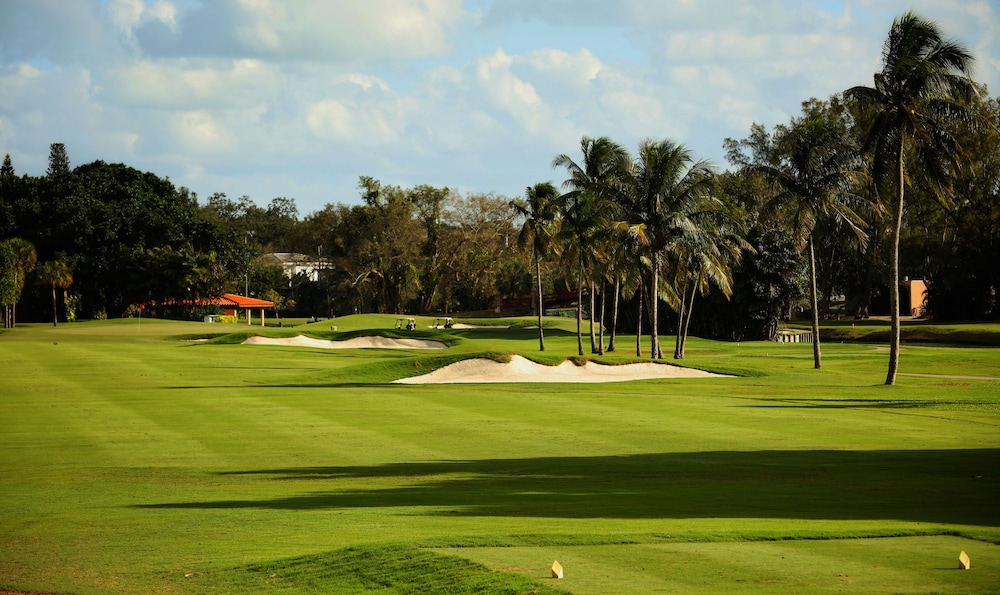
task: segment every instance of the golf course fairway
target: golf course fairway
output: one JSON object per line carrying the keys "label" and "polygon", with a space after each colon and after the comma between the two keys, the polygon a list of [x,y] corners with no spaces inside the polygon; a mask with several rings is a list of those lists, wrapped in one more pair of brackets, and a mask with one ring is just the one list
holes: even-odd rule
{"label": "golf course fairway", "polygon": [[[21,325],[0,335],[0,591],[35,593],[576,593],[719,592],[994,593],[1000,590],[1000,348],[906,343],[896,386],[883,386],[887,356],[882,344],[824,342],[824,369],[814,370],[810,344],[724,343],[691,338],[682,365],[721,375],[596,383],[568,382],[397,384],[472,357],[507,362],[515,355],[553,366],[576,354],[575,320],[546,320],[546,352],[526,320],[505,321],[506,328],[429,329],[432,319],[417,317],[417,331],[394,330],[392,316],[359,315],[318,323],[282,329],[142,319]],[[438,341],[444,349],[326,348],[296,344],[243,345],[251,335],[338,341],[368,336]],[[648,360],[635,355],[635,337],[617,337],[618,351],[591,359],[611,365]],[[963,550],[971,560],[970,570],[957,568]],[[551,567],[558,559],[565,578],[552,578]]]}

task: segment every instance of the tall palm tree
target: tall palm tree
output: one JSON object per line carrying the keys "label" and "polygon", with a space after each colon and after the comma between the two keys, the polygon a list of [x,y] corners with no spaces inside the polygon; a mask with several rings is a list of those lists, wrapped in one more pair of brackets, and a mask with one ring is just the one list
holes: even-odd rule
{"label": "tall palm tree", "polygon": [[803,250],[808,250],[814,362],[814,368],[822,368],[814,232],[817,221],[823,217],[834,217],[847,222],[862,241],[866,236],[861,229],[863,221],[851,208],[845,197],[855,176],[855,152],[845,143],[848,139],[846,128],[836,122],[833,115],[813,114],[792,122],[791,127],[776,132],[774,164],[758,163],[750,168],[760,173],[778,190],[765,206],[765,212],[782,211],[786,213],[796,250],[801,254]]}
{"label": "tall palm tree", "polygon": [[[612,213],[613,204],[609,199],[614,183],[621,177],[621,166],[628,156],[624,148],[606,137],[592,138],[584,136],[581,140],[582,160],[579,164],[564,153],[555,157],[552,164],[553,168],[565,168],[570,176],[562,185],[570,190],[562,196],[560,213],[561,227],[557,237],[564,243],[563,256],[577,268],[577,309],[578,355],[583,356],[582,323],[583,287],[590,281],[594,263],[602,258],[599,248],[599,239],[607,230],[613,218]],[[596,351],[595,340],[592,333],[592,351]]]}
{"label": "tall palm tree", "polygon": [[944,123],[947,119],[967,117],[968,111],[965,106],[976,96],[976,89],[969,77],[973,60],[968,48],[944,38],[937,24],[908,12],[893,21],[882,51],[882,70],[874,74],[874,87],[857,86],[846,91],[846,95],[874,108],[874,114],[866,136],[866,145],[872,156],[872,167],[883,198],[894,192],[890,211],[893,217],[891,237],[891,280],[890,291],[891,325],[890,357],[885,384],[894,385],[898,367],[900,334],[899,291],[899,244],[904,206],[904,188],[908,178],[905,157],[909,148],[930,177],[939,182],[938,192],[942,192],[949,161],[957,155],[955,139],[950,136]]}
{"label": "tall palm tree", "polygon": [[535,266],[537,294],[537,310],[540,351],[545,351],[544,336],[542,327],[544,307],[541,274],[541,258],[548,253],[554,233],[554,225],[559,206],[559,193],[553,184],[546,182],[527,187],[524,201],[511,201],[511,205],[524,219],[518,238],[519,245],[524,248],[530,245]]}
{"label": "tall palm tree", "polygon": [[693,216],[704,201],[710,200],[714,173],[707,161],[695,161],[690,150],[669,140],[655,141],[647,139],[640,143],[636,160],[629,174],[631,198],[629,217],[630,229],[644,247],[649,260],[650,278],[648,300],[651,325],[651,358],[662,358],[658,329],[658,303],[662,298],[679,308],[680,298],[669,284],[660,285],[663,258],[667,251],[677,251],[687,238],[699,231]]}
{"label": "tall palm tree", "polygon": [[39,284],[47,287],[51,286],[52,293],[53,323],[56,327],[58,322],[57,309],[57,289],[61,289],[65,291],[73,282],[73,274],[70,266],[65,260],[59,259],[44,262],[39,268],[38,275]]}

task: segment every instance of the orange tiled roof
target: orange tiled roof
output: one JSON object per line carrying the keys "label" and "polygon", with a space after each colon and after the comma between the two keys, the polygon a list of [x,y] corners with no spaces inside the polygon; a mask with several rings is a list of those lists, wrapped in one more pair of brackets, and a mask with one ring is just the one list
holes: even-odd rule
{"label": "orange tiled roof", "polygon": [[275,306],[273,302],[234,294],[225,294],[220,298],[219,305],[224,308],[228,307],[233,308],[266,308]]}

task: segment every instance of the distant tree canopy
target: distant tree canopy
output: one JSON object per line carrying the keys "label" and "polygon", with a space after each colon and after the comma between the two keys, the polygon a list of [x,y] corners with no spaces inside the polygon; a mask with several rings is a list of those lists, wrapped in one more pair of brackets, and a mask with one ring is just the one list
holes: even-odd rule
{"label": "distant tree canopy", "polygon": [[[782,320],[807,311],[815,317],[888,313],[896,275],[928,280],[928,312],[939,318],[999,318],[1000,252],[1000,103],[959,73],[945,72],[964,92],[945,99],[929,92],[941,87],[893,56],[907,47],[906,35],[918,35],[933,55],[938,31],[912,14],[899,19],[886,43],[887,61],[874,89],[856,88],[825,100],[804,100],[801,114],[769,131],[755,122],[746,138],[723,141],[731,169],[721,172],[672,139],[642,141],[634,154],[609,138],[582,137],[579,155],[559,154],[552,166],[564,182],[525,180],[526,197],[508,197],[429,186],[397,187],[368,176],[359,176],[358,197],[301,216],[293,198],[275,197],[263,207],[247,195],[234,200],[219,192],[203,200],[153,173],[98,161],[71,168],[66,146],[53,142],[45,176],[18,176],[8,154],[0,168],[0,243],[0,301],[30,320],[49,320],[48,297],[15,246],[31,245],[38,263],[62,262],[72,274],[56,319],[115,317],[135,311],[139,304],[192,304],[232,292],[277,298],[287,316],[331,316],[358,312],[429,313],[519,308],[524,315],[554,307],[575,308],[581,321],[579,348],[584,351],[582,319],[589,318],[592,352],[614,349],[617,329],[650,333],[652,354],[659,357],[658,328],[676,328],[675,357],[683,357],[687,332],[736,341],[771,337]],[[267,253],[303,253],[311,271],[287,277]],[[906,97],[910,76],[928,88],[926,96]]]}
{"label": "distant tree canopy", "polygon": [[[173,254],[182,254],[188,259],[215,258],[227,252],[222,230],[206,221],[201,215],[195,198],[184,189],[176,189],[169,181],[121,164],[108,164],[98,161],[69,170],[65,149],[56,143],[50,159],[50,173],[39,178],[9,176],[3,185],[0,229],[11,230],[34,245],[40,261],[50,261],[59,253],[74,272],[73,290],[82,317],[121,316],[132,303],[218,296],[224,288],[224,278],[206,282],[213,272],[182,258],[179,263]],[[162,271],[179,267],[189,267],[189,274],[171,279]],[[24,308],[37,320],[39,313],[37,295]]]}

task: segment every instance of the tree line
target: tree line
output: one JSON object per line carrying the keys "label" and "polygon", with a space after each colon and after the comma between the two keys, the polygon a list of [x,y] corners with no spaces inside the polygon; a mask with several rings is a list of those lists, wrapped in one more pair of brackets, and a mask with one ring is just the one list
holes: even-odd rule
{"label": "tree line", "polygon": [[[153,174],[99,161],[70,169],[65,147],[53,143],[45,176],[17,176],[7,155],[0,177],[0,287],[5,323],[16,321],[15,304],[31,319],[42,319],[50,291],[54,313],[87,318],[129,315],[142,303],[164,315],[200,315],[198,307],[228,290],[274,300],[283,313],[324,317],[359,312],[441,312],[495,310],[517,304],[540,315],[553,305],[576,306],[579,355],[585,354],[583,320],[589,320],[590,352],[613,350],[619,329],[649,341],[648,354],[661,358],[660,328],[674,330],[674,357],[684,358],[687,333],[730,340],[769,338],[797,308],[812,315],[815,367],[822,367],[818,327],[821,316],[890,314],[894,330],[887,383],[894,382],[898,348],[901,275],[928,280],[927,312],[943,320],[996,318],[1000,247],[1000,102],[971,80],[971,54],[923,18],[909,12],[893,21],[873,83],[802,103],[802,114],[769,130],[755,123],[746,138],[724,140],[730,169],[721,172],[671,139],[641,141],[634,154],[608,137],[583,137],[577,154],[558,154],[551,164],[564,180],[532,184],[521,197],[456,193],[448,188],[391,186],[364,175],[359,180],[360,205],[332,204],[301,218],[292,198],[278,197],[262,208],[247,196],[234,200],[217,193],[200,203],[193,193]],[[302,252],[320,265],[319,277],[287,277],[258,258],[269,252]],[[834,310],[835,296],[845,296],[844,310]],[[539,348],[544,350],[544,332],[539,323]]]}

